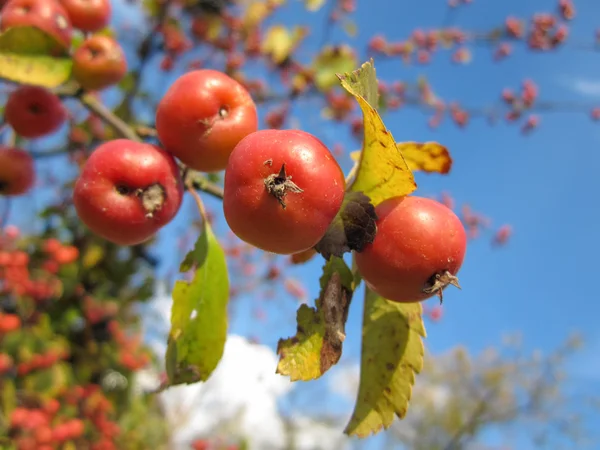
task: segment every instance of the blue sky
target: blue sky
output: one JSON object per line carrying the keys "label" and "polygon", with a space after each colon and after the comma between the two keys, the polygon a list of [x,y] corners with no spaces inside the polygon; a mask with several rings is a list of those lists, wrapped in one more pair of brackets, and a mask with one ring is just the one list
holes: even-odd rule
{"label": "blue sky", "polygon": [[[449,290],[445,296],[443,321],[428,326],[427,349],[437,354],[462,343],[474,352],[499,344],[504,334],[521,331],[526,349],[553,350],[573,331],[581,332],[588,346],[570,367],[581,386],[596,386],[600,378],[600,331],[596,325],[600,309],[595,281],[600,244],[598,237],[600,178],[600,122],[592,123],[587,112],[543,114],[540,129],[523,138],[517,126],[500,123],[492,127],[483,119],[474,119],[464,131],[447,122],[435,131],[429,130],[425,114],[409,108],[383,117],[396,140],[437,141],[448,147],[455,161],[451,175],[445,176],[417,174],[418,194],[428,196],[450,191],[458,204],[467,203],[493,220],[495,226],[509,222],[515,231],[506,249],[492,249],[487,237],[471,242],[460,275],[462,291]],[[375,59],[378,75],[385,80],[414,82],[419,75],[425,75],[441,98],[458,101],[468,107],[488,106],[496,102],[505,86],[517,89],[525,78],[533,79],[539,86],[541,100],[600,106],[600,61],[599,52],[567,47],[552,53],[534,54],[517,45],[513,55],[501,63],[492,62],[490,47],[473,48],[473,63],[463,66],[452,65],[449,51],[436,53],[430,66],[407,66],[396,60]],[[448,15],[444,0],[423,0],[417,3],[397,0],[374,1],[358,0],[359,14],[354,16],[360,34],[351,40],[342,31],[332,31],[330,42],[364,46],[366,38],[382,32],[390,41],[404,39],[417,26],[427,29],[439,26],[444,21],[471,31],[485,31],[501,25],[509,14],[525,18],[540,10],[553,10],[557,1],[543,0],[490,2],[479,0]],[[269,308],[273,318],[267,325],[254,321],[252,314],[255,299],[243,297],[237,305],[231,325],[231,332],[257,336],[274,349],[278,338],[294,334],[295,303],[284,295]],[[346,132],[316,120],[317,103],[305,101],[295,110],[298,126],[322,138],[329,145],[340,141],[353,150],[357,145]],[[290,24],[300,21],[311,25],[311,33],[300,55],[309,56],[321,42],[325,11],[308,15],[299,2],[292,2],[275,21]],[[163,273],[182,256],[174,253],[175,241],[195,215],[192,203],[187,197],[182,214],[164,230],[154,253],[165,255]],[[570,32],[572,42],[592,44],[600,8],[596,0],[577,0],[577,15]],[[361,291],[356,293],[348,323],[344,359],[357,359],[360,353]],[[293,270],[293,275],[306,283],[312,299],[318,295],[319,260]],[[34,207],[29,196],[14,202],[13,222],[25,224]],[[146,81],[149,86],[161,86],[163,91],[175,78],[155,71]],[[39,167],[63,167],[59,161],[42,161]],[[122,14],[114,22],[138,20],[134,16]],[[220,204],[207,198],[207,204],[219,212]],[[224,220],[217,220],[217,231],[225,232]],[[345,156],[340,161],[347,169],[351,161]],[[35,196],[50,194],[37,190]],[[144,111],[151,119],[152,111]]]}

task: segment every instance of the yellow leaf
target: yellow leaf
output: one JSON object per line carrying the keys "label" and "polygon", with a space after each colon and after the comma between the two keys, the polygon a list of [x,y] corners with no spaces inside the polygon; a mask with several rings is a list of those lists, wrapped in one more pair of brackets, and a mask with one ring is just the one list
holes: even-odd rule
{"label": "yellow leaf", "polygon": [[0,53],[0,77],[9,80],[20,83],[40,86],[50,88],[54,88],[64,83],[70,78],[72,65],[72,60],[65,58],[54,58],[46,56],[22,55],[11,53]]}
{"label": "yellow leaf", "polygon": [[102,246],[94,244],[87,248],[82,258],[82,263],[83,267],[87,269],[96,266],[99,262],[104,256],[104,250]]}
{"label": "yellow leaf", "polygon": [[342,344],[345,338],[345,324],[352,295],[353,281],[352,273],[342,258],[332,257],[324,266],[321,280],[321,294],[315,308],[302,304],[297,313],[297,334],[293,337],[279,340],[277,350],[280,360],[277,367],[277,373],[289,376],[291,381],[306,381],[318,378],[338,362],[342,351]]}
{"label": "yellow leaf", "polygon": [[223,27],[223,21],[220,16],[216,15],[206,15],[206,20],[208,23],[208,28],[206,36],[208,41],[213,41],[217,39],[221,34]]}
{"label": "yellow leaf", "polygon": [[0,34],[0,78],[2,78],[20,83],[35,85],[51,88],[57,87],[67,81],[71,74],[72,62],[68,55],[68,50],[51,36],[34,27],[23,26],[10,28]]}
{"label": "yellow leaf", "polygon": [[10,28],[0,34],[0,51],[22,55],[41,55],[59,57],[64,57],[68,56],[68,49],[53,37],[38,28],[29,26],[19,26]]}
{"label": "yellow leaf", "polygon": [[407,412],[415,379],[415,374],[420,372],[423,367],[424,347],[422,339],[426,334],[421,315],[422,307],[420,303],[394,303],[380,297],[367,288],[365,296],[365,303],[363,317],[363,333],[359,390],[355,407],[351,418],[345,430],[346,434],[363,438],[387,428],[391,425],[395,417],[403,418]]}
{"label": "yellow leaf", "polygon": [[358,28],[355,22],[353,21],[348,20],[344,22],[343,27],[344,30],[349,37],[354,37],[356,36],[358,32]]}
{"label": "yellow leaf", "polygon": [[305,0],[305,6],[307,10],[313,12],[317,11],[325,4],[325,0]]}
{"label": "yellow leaf", "polygon": [[268,17],[271,12],[271,8],[269,8],[266,1],[254,1],[249,4],[247,8],[243,20],[245,30],[250,30],[256,27],[263,22],[266,17]]}
{"label": "yellow leaf", "polygon": [[434,142],[416,143],[418,142],[401,142],[396,144],[398,149],[403,155],[409,167],[413,171],[422,171],[430,173],[435,172],[443,174],[449,173],[453,162],[447,148],[438,143]]}
{"label": "yellow leaf", "polygon": [[363,113],[364,125],[364,136],[363,147],[355,178],[351,186],[351,190],[361,192],[370,197],[373,204],[376,205],[389,198],[399,196],[406,196],[417,188],[412,172],[402,154],[398,149],[391,133],[385,126],[376,108],[378,100],[376,73],[372,62],[367,62],[359,69],[353,72],[338,75],[343,87],[355,97],[359,104]]}
{"label": "yellow leaf", "polygon": [[281,64],[290,56],[300,41],[306,34],[304,29],[296,26],[291,34],[288,29],[280,25],[275,25],[268,29],[264,37],[262,44],[262,52],[269,56],[275,64]]}
{"label": "yellow leaf", "polygon": [[335,74],[352,71],[357,64],[357,59],[354,51],[349,45],[342,45],[338,46],[327,46],[316,56],[313,62],[312,67],[315,72],[315,83],[318,89],[323,91],[327,91],[334,87],[339,82]]}

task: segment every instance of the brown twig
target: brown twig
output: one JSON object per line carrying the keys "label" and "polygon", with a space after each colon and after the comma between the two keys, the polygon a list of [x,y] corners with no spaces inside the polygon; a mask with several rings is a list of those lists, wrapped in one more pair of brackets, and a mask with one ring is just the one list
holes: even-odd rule
{"label": "brown twig", "polygon": [[116,115],[95,97],[90,94],[84,93],[78,97],[82,104],[89,110],[95,114],[112,127],[124,138],[138,142],[142,142],[142,140],[138,134],[134,130],[134,129]]}

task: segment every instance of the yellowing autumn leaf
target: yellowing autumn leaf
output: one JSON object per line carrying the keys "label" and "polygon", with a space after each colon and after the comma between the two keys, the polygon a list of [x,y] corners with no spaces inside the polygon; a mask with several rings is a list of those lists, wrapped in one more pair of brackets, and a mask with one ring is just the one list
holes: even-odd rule
{"label": "yellowing autumn leaf", "polygon": [[261,44],[263,53],[269,56],[275,64],[281,64],[289,57],[296,47],[306,34],[305,30],[300,27],[295,27],[291,33],[286,27],[279,25],[275,25],[268,29]]}
{"label": "yellowing autumn leaf", "polygon": [[364,125],[364,138],[361,156],[351,190],[364,192],[370,199],[375,206],[388,198],[399,196],[406,196],[417,188],[412,172],[402,154],[398,149],[391,133],[385,126],[379,114],[376,109],[378,101],[376,73],[372,62],[367,62],[359,69],[349,73],[337,74],[342,85],[358,102],[363,113]]}
{"label": "yellowing autumn leaf", "polygon": [[277,368],[277,373],[289,376],[291,381],[306,381],[318,378],[338,362],[342,352],[342,345],[345,338],[345,325],[352,296],[353,284],[353,276],[343,259],[332,257],[324,266],[321,281],[321,294],[314,307],[310,307],[305,304],[301,305],[297,313],[297,332],[295,336],[285,339],[281,339],[278,343],[277,352],[280,358]]}
{"label": "yellowing autumn leaf", "polygon": [[367,288],[365,298],[359,390],[355,407],[351,418],[345,430],[346,434],[363,438],[387,428],[391,425],[395,417],[403,418],[407,412],[416,374],[422,370],[424,361],[424,347],[422,339],[426,334],[421,315],[422,307],[420,303],[396,303],[384,299]]}
{"label": "yellowing autumn leaf", "polygon": [[72,63],[71,59],[65,58],[55,58],[44,56],[39,56],[23,55],[7,53],[0,53],[0,77],[12,81],[25,84],[54,88],[59,86],[66,82],[71,76]]}
{"label": "yellowing autumn leaf", "polygon": [[264,19],[270,15],[271,9],[266,1],[252,1],[248,6],[245,12],[243,19],[244,28],[248,30],[252,29],[262,23]]}
{"label": "yellowing autumn leaf", "polygon": [[438,173],[445,174],[449,173],[453,161],[447,148],[438,143],[434,142],[416,143],[418,142],[401,142],[396,144],[398,149],[403,155],[409,167],[413,171],[422,171],[430,173]]}
{"label": "yellowing autumn leaf", "polygon": [[337,74],[352,71],[357,64],[357,59],[354,51],[349,45],[341,45],[339,46],[326,46],[315,58],[312,64],[312,68],[315,73],[315,83],[318,89],[322,91],[327,91],[334,87],[338,82],[338,78]]}
{"label": "yellowing autumn leaf", "polygon": [[13,27],[0,34],[0,77],[9,80],[20,83],[42,86],[52,88],[59,86],[68,80],[71,74],[72,62],[68,56],[65,48],[51,36],[34,27]]}
{"label": "yellowing autumn leaf", "polygon": [[[396,144],[397,149],[401,152],[411,171],[421,171],[429,173],[436,173],[447,174],[451,169],[453,161],[447,148],[435,142],[427,142],[423,143],[413,142],[401,142]],[[354,151],[349,154],[350,158],[356,163],[360,162],[361,150]]]}
{"label": "yellowing autumn leaf", "polygon": [[313,12],[317,11],[325,4],[325,0],[305,0],[305,6],[307,10]]}

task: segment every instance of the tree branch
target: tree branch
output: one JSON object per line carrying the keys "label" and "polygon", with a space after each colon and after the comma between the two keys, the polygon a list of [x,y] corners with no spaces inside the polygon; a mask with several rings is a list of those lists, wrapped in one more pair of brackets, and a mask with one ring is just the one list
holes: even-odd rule
{"label": "tree branch", "polygon": [[223,188],[216,184],[210,181],[204,176],[199,173],[199,172],[186,168],[183,173],[184,183],[185,186],[191,188],[207,193],[218,199],[223,199],[224,193]]}
{"label": "tree branch", "polygon": [[84,93],[78,97],[82,104],[89,110],[95,114],[112,127],[124,138],[138,142],[142,142],[142,140],[132,127],[122,120],[96,98],[90,94]]}

